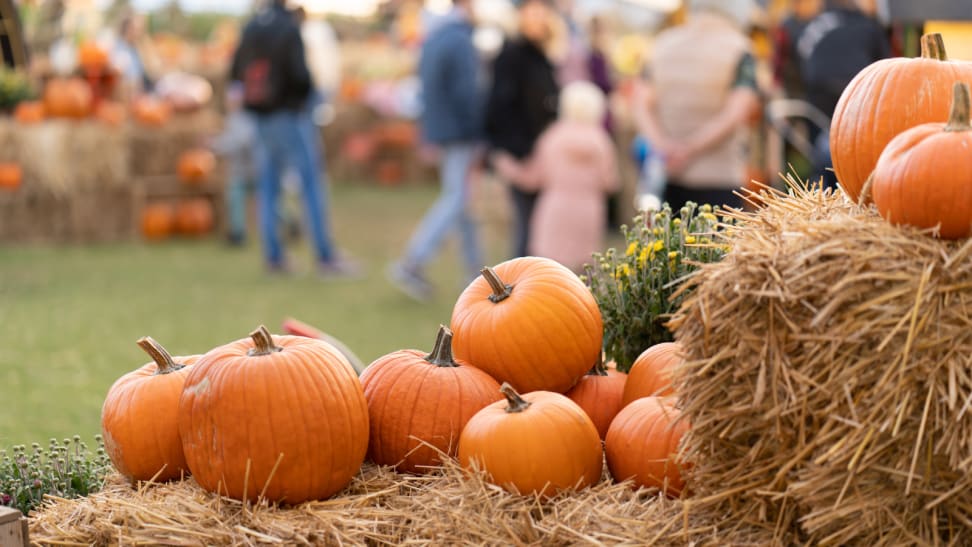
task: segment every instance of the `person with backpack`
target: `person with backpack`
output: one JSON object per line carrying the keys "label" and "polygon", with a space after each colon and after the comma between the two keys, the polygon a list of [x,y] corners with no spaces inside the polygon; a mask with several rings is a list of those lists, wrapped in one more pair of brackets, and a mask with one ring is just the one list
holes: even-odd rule
{"label": "person with backpack", "polygon": [[232,63],[231,80],[242,83],[244,107],[252,114],[256,129],[256,144],[255,151],[258,174],[258,215],[267,270],[272,273],[286,273],[290,271],[280,239],[276,213],[281,187],[281,175],[286,166],[292,166],[299,175],[307,217],[309,235],[314,245],[319,275],[326,278],[358,275],[359,267],[347,258],[340,256],[335,246],[330,232],[326,180],[322,177],[317,139],[307,133],[309,124],[303,123],[312,90],[312,79],[305,60],[304,47],[299,26],[285,5],[285,0],[273,0],[269,6],[255,15],[245,28]]}

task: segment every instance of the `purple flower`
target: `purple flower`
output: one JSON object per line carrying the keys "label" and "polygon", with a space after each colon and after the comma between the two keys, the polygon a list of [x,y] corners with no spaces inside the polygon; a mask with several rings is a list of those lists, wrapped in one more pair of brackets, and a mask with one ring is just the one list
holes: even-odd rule
{"label": "purple flower", "polygon": [[6,506],[10,505],[10,504],[12,500],[11,496],[7,494],[0,494],[0,505],[4,505]]}

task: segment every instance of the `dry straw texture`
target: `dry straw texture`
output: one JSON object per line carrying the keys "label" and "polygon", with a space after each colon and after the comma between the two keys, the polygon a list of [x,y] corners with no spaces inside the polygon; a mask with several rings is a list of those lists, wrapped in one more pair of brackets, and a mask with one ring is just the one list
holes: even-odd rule
{"label": "dry straw texture", "polygon": [[705,266],[693,281],[695,291],[672,324],[689,358],[679,382],[683,409],[693,428],[684,448],[695,465],[693,510],[714,511],[773,532],[778,543],[885,545],[920,544],[972,544],[972,260],[972,241],[944,242],[917,231],[890,226],[871,210],[848,203],[842,195],[797,190],[794,198],[778,195],[763,198],[766,206],[755,214],[740,214],[731,235],[733,250],[722,263]]}

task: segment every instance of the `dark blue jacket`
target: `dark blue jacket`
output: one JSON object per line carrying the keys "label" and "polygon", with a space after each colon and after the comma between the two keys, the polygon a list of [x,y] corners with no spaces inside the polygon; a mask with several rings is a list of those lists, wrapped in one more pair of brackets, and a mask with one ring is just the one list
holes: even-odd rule
{"label": "dark blue jacket", "polygon": [[468,21],[457,18],[445,23],[427,38],[422,48],[418,70],[422,86],[423,107],[420,119],[422,136],[425,141],[436,144],[476,141],[482,137],[483,127],[483,99],[479,82],[480,62],[472,40],[473,29]]}

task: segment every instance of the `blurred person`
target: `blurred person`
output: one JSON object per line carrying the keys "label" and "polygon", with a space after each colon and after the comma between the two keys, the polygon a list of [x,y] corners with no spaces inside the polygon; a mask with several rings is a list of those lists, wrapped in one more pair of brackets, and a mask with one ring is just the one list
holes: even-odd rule
{"label": "blurred person", "polygon": [[[796,45],[800,61],[801,75],[806,87],[806,100],[828,117],[832,117],[841,94],[856,74],[871,63],[891,56],[891,47],[885,31],[874,18],[864,13],[856,0],[826,0],[824,10],[808,23]],[[835,188],[837,183],[836,176],[833,172],[829,146],[829,135],[823,130],[815,138],[812,182],[823,180],[824,187]]]}
{"label": "blurred person", "polygon": [[266,265],[270,273],[286,273],[290,271],[279,236],[277,209],[281,188],[281,175],[285,167],[292,166],[299,175],[310,236],[316,256],[318,274],[326,278],[358,275],[359,267],[349,259],[339,255],[332,239],[329,224],[326,180],[321,175],[318,150],[308,132],[311,124],[306,122],[306,111],[313,84],[305,59],[304,47],[299,28],[291,13],[287,11],[284,0],[272,0],[270,5],[256,14],[245,27],[231,68],[231,80],[242,82],[244,106],[253,116],[257,134],[256,158],[258,169],[258,215]]}
{"label": "blurred person", "polygon": [[129,95],[137,95],[141,93],[151,91],[152,83],[148,76],[142,56],[139,50],[139,45],[145,33],[145,17],[135,13],[124,16],[119,24],[118,35],[111,53],[111,62],[119,71],[123,85]]}
{"label": "blurred person", "polygon": [[562,37],[563,43],[557,46],[561,49],[557,54],[556,58],[558,85],[565,86],[576,81],[589,81],[591,77],[589,62],[590,52],[590,44],[584,28],[577,20],[574,13],[574,0],[556,0],[556,7],[562,20]]}
{"label": "blurred person", "polygon": [[754,59],[749,38],[743,31],[752,8],[751,0],[689,0],[687,21],[682,25],[666,29],[657,36],[645,80],[638,87],[634,112],[638,128],[653,150],[659,151],[664,159],[667,179],[664,198],[676,212],[688,201],[741,208],[742,200],[733,193],[742,187],[746,178],[747,153],[745,145],[747,119],[759,105]]}
{"label": "blurred person", "polygon": [[[587,64],[590,81],[600,89],[608,101],[604,111],[603,126],[610,136],[614,139],[614,122],[610,107],[610,98],[615,88],[615,84],[608,55],[608,47],[605,23],[601,17],[593,16],[589,24],[589,36],[590,46]],[[621,225],[618,203],[620,195],[620,187],[616,191],[609,193],[606,199],[607,207],[607,225],[611,230]]]}
{"label": "blurred person", "polygon": [[805,98],[805,87],[801,73],[801,62],[796,45],[802,35],[804,29],[820,10],[822,6],[822,0],[797,0],[793,5],[792,11],[786,16],[774,30],[772,36],[772,63],[774,83],[786,98],[801,99]]}
{"label": "blurred person", "polygon": [[565,87],[560,98],[560,119],[546,129],[539,139],[532,157],[526,162],[520,162],[503,152],[496,157],[497,169],[518,186],[528,190],[542,190],[532,217],[528,252],[532,255],[551,258],[579,273],[585,263],[590,263],[593,253],[603,249],[607,212],[605,195],[617,189],[619,183],[615,147],[609,135],[602,126],[606,107],[604,94],[593,84],[579,80]]}
{"label": "blurred person", "polygon": [[470,175],[482,136],[482,95],[479,84],[480,61],[473,43],[473,0],[455,0],[451,12],[426,39],[422,47],[418,70],[421,81],[423,109],[420,118],[421,133],[424,141],[441,148],[440,161],[441,193],[437,200],[426,213],[412,236],[402,257],[388,268],[388,278],[405,293],[418,300],[428,299],[432,294],[432,287],[423,270],[449,233],[459,229],[466,277],[472,280],[483,265],[475,223],[467,207],[470,187]]}
{"label": "blurred person", "polygon": [[[540,134],[556,119],[559,90],[554,65],[548,53],[557,37],[556,27],[560,18],[547,0],[519,0],[517,7],[518,33],[505,42],[493,65],[492,84],[488,99],[486,117],[486,133],[491,150],[509,153],[514,159],[521,160],[529,157]],[[530,220],[537,197],[537,192],[510,185],[514,222],[513,257],[526,256],[529,237]]]}
{"label": "blurred person", "polygon": [[210,143],[210,147],[226,160],[228,175],[226,194],[226,202],[228,221],[228,229],[227,240],[230,245],[240,246],[245,243],[247,230],[246,213],[247,196],[255,186],[255,168],[253,154],[256,137],[253,122],[248,113],[243,108],[243,93],[239,82],[230,85],[227,91],[226,105],[227,113],[225,118],[223,131]]}
{"label": "blurred person", "polygon": [[322,112],[322,107],[333,101],[340,85],[341,75],[341,54],[338,39],[333,29],[325,20],[317,18],[309,18],[303,6],[299,6],[293,11],[300,27],[302,39],[305,45],[305,53],[307,65],[312,78],[313,86],[311,101],[311,107],[314,120],[319,126],[324,119]]}

